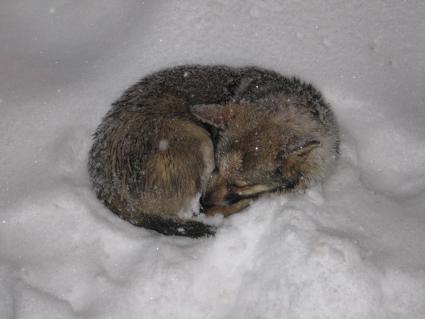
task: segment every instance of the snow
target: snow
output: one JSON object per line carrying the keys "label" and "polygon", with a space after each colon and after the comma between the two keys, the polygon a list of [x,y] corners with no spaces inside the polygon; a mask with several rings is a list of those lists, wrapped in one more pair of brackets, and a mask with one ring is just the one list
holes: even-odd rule
{"label": "snow", "polygon": [[[162,1],[116,0],[81,2],[62,0],[51,1],[5,0],[0,4],[0,244],[0,318],[282,318],[362,318],[419,319],[425,316],[425,122],[425,3],[421,1],[300,1],[256,0]],[[245,212],[226,219],[215,237],[197,240],[162,236],[150,231],[132,226],[113,215],[97,201],[91,190],[86,170],[87,154],[91,144],[90,136],[113,101],[130,85],[147,73],[169,66],[184,63],[222,63],[236,65],[256,64],[290,75],[295,74],[315,84],[333,106],[341,128],[341,160],[327,182],[297,196],[271,196],[261,199]]]}

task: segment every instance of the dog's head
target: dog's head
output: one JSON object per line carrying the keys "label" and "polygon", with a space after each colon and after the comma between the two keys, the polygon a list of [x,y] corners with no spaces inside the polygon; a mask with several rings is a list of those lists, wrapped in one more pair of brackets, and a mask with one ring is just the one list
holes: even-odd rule
{"label": "dog's head", "polygon": [[203,206],[227,206],[243,198],[256,197],[262,193],[273,192],[287,192],[306,188],[323,176],[329,165],[329,157],[335,158],[336,152],[332,138],[319,120],[316,112],[299,101],[289,99],[282,95],[251,102],[232,102],[222,105],[201,105],[193,106],[191,112],[201,121],[217,128],[219,132],[217,139],[215,158],[216,167],[207,184],[202,200]]}

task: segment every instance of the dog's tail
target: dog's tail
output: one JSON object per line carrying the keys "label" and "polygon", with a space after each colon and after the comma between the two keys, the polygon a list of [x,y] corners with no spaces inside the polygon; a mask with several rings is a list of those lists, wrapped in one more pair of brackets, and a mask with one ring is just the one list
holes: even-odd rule
{"label": "dog's tail", "polygon": [[184,236],[188,237],[197,238],[207,236],[213,236],[216,231],[216,227],[209,225],[203,223],[195,220],[169,219],[164,218],[159,216],[145,216],[142,220],[138,220],[137,222],[130,221],[132,224],[149,229],[154,230],[165,235]]}

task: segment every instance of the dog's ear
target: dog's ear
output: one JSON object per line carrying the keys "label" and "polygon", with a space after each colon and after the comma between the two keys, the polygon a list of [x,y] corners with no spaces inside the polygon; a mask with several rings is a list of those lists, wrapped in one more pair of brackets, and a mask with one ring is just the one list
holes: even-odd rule
{"label": "dog's ear", "polygon": [[227,123],[232,120],[235,116],[235,107],[231,105],[227,104],[223,105],[219,104],[203,104],[199,105],[194,105],[190,107],[190,110],[193,115],[202,122],[213,126],[217,128],[224,129],[227,127]]}

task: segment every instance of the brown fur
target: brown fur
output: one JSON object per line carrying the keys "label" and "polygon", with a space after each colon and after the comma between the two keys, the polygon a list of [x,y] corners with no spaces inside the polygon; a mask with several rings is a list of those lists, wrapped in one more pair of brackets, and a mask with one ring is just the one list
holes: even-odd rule
{"label": "brown fur", "polygon": [[252,67],[238,69],[222,66],[182,66],[154,73],[132,87],[116,102],[103,120],[96,132],[89,160],[89,171],[96,194],[114,213],[136,225],[147,227],[169,235],[181,235],[195,237],[214,233],[214,228],[186,216],[191,202],[198,194],[202,194],[201,203],[207,215],[221,214],[230,215],[243,209],[261,194],[269,192],[285,192],[304,189],[327,175],[336,157],[338,148],[338,131],[331,111],[318,92],[314,88],[295,79],[288,79],[274,72]]}
{"label": "brown fur", "polygon": [[338,143],[336,129],[330,130],[323,126],[304,104],[302,100],[290,98],[284,94],[278,94],[253,102],[228,103],[220,106],[195,106],[193,111],[200,119],[222,128],[222,133],[217,146],[216,154],[217,170],[210,179],[202,201],[208,215],[210,207],[214,213],[218,212],[221,205],[229,215],[228,205],[237,200],[256,197],[264,192],[289,192],[302,190],[319,181],[328,174],[336,157],[335,145]]}

